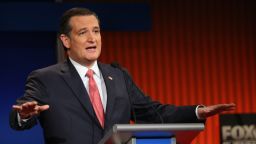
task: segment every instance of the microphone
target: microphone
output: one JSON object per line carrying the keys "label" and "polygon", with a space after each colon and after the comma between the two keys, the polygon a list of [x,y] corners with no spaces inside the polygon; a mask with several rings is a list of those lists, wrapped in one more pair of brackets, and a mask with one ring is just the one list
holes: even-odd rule
{"label": "microphone", "polygon": [[[130,76],[127,71],[128,70],[123,69],[117,62],[112,62],[111,65],[112,67],[117,68],[121,70],[124,76],[125,82],[127,84],[128,83],[127,81],[127,77],[131,77]],[[134,122],[137,123],[136,115],[133,105],[133,101],[131,97],[130,98],[130,93],[128,89],[127,85],[126,86],[126,88],[129,96],[129,100],[131,104],[131,108],[133,112]],[[161,115],[160,114],[152,104],[150,104],[150,106],[153,110],[158,116],[160,120],[160,121],[163,125],[164,121]],[[140,89],[136,86],[134,87],[138,90],[136,91],[139,91],[141,95],[144,95]]]}

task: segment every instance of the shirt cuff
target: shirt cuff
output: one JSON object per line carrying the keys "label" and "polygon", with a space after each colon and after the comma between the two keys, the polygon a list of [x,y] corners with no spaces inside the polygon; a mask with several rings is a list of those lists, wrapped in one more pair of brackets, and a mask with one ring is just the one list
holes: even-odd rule
{"label": "shirt cuff", "polygon": [[26,119],[21,119],[21,118],[18,112],[17,111],[17,116],[18,124],[21,128],[22,124],[23,123],[27,122],[30,118]]}
{"label": "shirt cuff", "polygon": [[198,113],[198,108],[205,107],[204,105],[198,105],[195,110],[196,115],[198,120],[204,120],[204,118],[201,118]]}

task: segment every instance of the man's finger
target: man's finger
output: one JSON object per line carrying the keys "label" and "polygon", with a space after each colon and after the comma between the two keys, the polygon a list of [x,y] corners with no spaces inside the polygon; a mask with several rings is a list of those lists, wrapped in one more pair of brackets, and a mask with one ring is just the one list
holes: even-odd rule
{"label": "man's finger", "polygon": [[32,104],[37,105],[38,104],[37,101],[32,101]]}
{"label": "man's finger", "polygon": [[219,106],[226,107],[234,107],[235,109],[236,105],[233,103],[229,103],[231,104],[222,104]]}
{"label": "man's finger", "polygon": [[27,103],[23,103],[21,106],[24,108],[28,108],[29,106],[29,102],[25,102]]}
{"label": "man's finger", "polygon": [[32,109],[37,106],[37,102],[33,101],[29,102],[26,102],[21,105],[24,109]]}
{"label": "man's finger", "polygon": [[22,107],[18,105],[13,105],[12,108],[17,111],[22,110]]}
{"label": "man's finger", "polygon": [[30,101],[32,102],[28,102],[29,107],[30,106],[33,106],[39,104],[35,101]]}
{"label": "man's finger", "polygon": [[228,111],[235,110],[235,107],[230,107],[223,109],[223,111]]}
{"label": "man's finger", "polygon": [[25,105],[28,106],[33,106],[37,105],[37,102],[36,101],[32,101],[30,102],[26,102]]}
{"label": "man's finger", "polygon": [[38,111],[41,112],[46,110],[49,109],[49,105],[42,105],[44,106],[39,106]]}

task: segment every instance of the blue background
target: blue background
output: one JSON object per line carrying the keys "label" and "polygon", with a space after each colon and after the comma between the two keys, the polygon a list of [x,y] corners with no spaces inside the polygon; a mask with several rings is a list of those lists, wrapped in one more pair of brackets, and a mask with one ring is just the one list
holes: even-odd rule
{"label": "blue background", "polygon": [[15,103],[17,97],[23,96],[25,82],[27,76],[32,70],[47,66],[56,63],[56,55],[55,42],[56,36],[55,32],[1,32],[0,38],[1,42],[0,48],[1,52],[0,62],[1,68],[0,81],[0,97],[1,113],[0,144],[39,144],[43,143],[43,137],[41,127],[37,126],[28,131],[17,132],[9,127],[9,113],[13,104]]}

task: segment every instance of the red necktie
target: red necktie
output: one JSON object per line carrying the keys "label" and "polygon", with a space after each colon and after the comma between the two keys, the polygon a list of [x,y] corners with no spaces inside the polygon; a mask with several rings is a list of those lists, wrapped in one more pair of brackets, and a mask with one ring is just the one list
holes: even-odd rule
{"label": "red necktie", "polygon": [[93,72],[94,74],[93,70],[89,69],[86,74],[88,76],[89,80],[89,96],[95,112],[98,119],[103,129],[104,127],[104,112],[103,107],[100,96],[99,91],[97,87],[96,83],[93,77]]}

